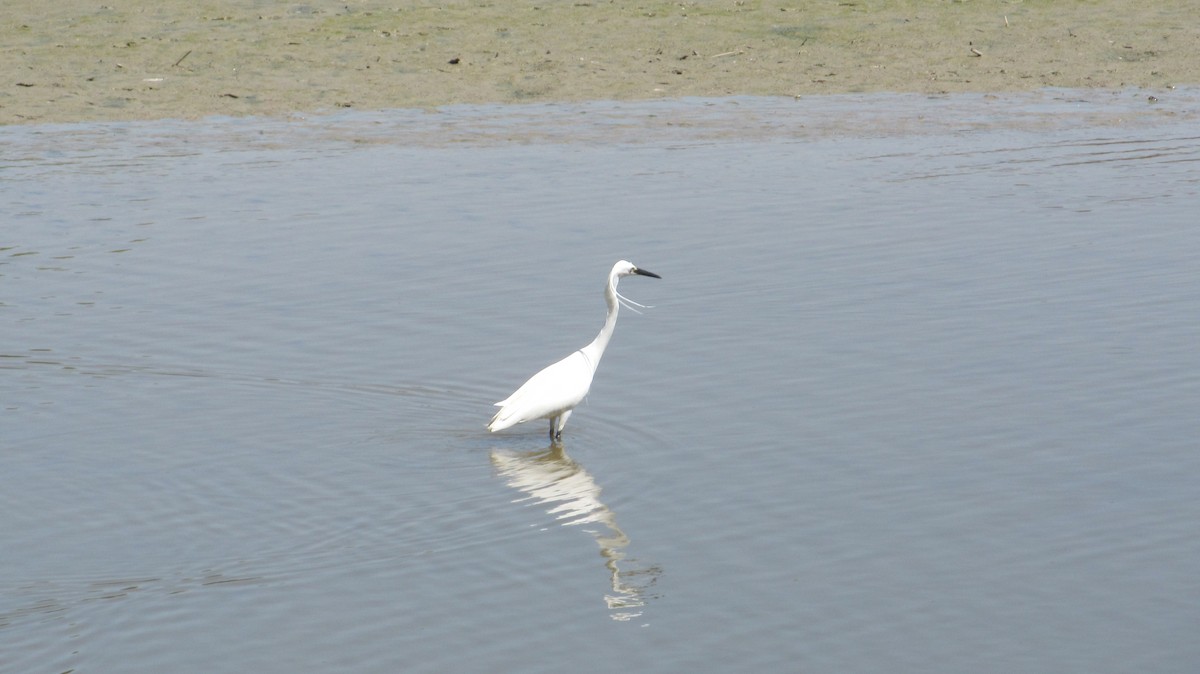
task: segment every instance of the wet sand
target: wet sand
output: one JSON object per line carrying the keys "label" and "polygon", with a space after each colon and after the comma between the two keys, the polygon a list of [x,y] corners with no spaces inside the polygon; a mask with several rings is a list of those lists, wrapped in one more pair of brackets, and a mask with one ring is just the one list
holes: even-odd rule
{"label": "wet sand", "polygon": [[589,2],[313,2],[162,0],[155,3],[9,0],[0,11],[0,35],[7,77],[0,85],[0,124],[41,123],[286,114],[340,109],[432,108],[449,104],[641,99],[688,96],[765,95],[796,96],[865,92],[1011,92],[1053,87],[1117,89],[1136,87],[1159,93],[1180,85],[1200,83],[1200,24],[1186,2],[1166,7],[1130,0],[997,2],[849,1]]}

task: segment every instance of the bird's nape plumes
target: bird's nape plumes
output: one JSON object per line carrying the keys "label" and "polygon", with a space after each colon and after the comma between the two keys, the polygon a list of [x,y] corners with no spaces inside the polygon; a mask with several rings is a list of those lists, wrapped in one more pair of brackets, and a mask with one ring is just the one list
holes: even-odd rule
{"label": "bird's nape plumes", "polygon": [[494,432],[535,419],[549,419],[551,441],[560,440],[562,431],[573,410],[586,396],[596,369],[615,328],[619,307],[623,305],[638,314],[638,309],[653,308],[628,299],[617,292],[616,285],[622,276],[637,275],[660,278],[657,274],[639,268],[621,259],[612,269],[605,287],[605,295],[608,311],[604,325],[594,340],[586,346],[536,373],[510,396],[495,404],[500,408],[488,424],[489,431]]}
{"label": "bird's nape plumes", "polygon": [[643,305],[624,296],[619,293],[614,286],[613,292],[619,302],[631,311],[640,315],[643,313],[637,309],[648,309],[655,308],[651,305]]}

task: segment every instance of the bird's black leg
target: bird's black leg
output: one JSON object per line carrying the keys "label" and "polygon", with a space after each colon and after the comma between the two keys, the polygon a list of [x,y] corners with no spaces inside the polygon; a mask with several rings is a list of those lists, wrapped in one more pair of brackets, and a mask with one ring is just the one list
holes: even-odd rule
{"label": "bird's black leg", "polygon": [[549,438],[552,443],[556,440],[556,431],[555,427],[556,425],[557,417],[550,418]]}

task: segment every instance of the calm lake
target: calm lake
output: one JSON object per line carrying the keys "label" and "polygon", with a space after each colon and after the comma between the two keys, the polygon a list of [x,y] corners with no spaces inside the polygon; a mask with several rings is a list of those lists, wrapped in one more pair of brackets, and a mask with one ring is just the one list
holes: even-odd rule
{"label": "calm lake", "polygon": [[[0,128],[0,672],[66,672],[1197,672],[1200,656],[1200,91],[1052,92],[1015,96],[757,98],[463,108],[263,119]],[[624,279],[621,293],[653,308],[623,313],[586,402],[573,413],[560,448],[549,446],[546,421],[488,434],[493,407],[537,370],[591,341],[603,322],[605,275],[623,257],[664,277]]]}

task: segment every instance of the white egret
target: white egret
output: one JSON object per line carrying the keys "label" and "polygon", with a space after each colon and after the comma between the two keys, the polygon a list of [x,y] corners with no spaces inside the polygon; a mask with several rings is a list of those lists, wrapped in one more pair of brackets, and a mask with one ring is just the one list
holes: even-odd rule
{"label": "white egret", "polygon": [[492,433],[534,419],[549,419],[551,442],[561,440],[562,431],[573,410],[587,395],[596,369],[614,331],[620,304],[624,303],[636,313],[635,307],[646,308],[619,294],[617,288],[619,278],[635,275],[662,278],[656,274],[640,268],[622,259],[614,265],[608,277],[605,292],[607,315],[603,328],[590,344],[536,373],[509,397],[494,404],[501,408],[487,426]]}

